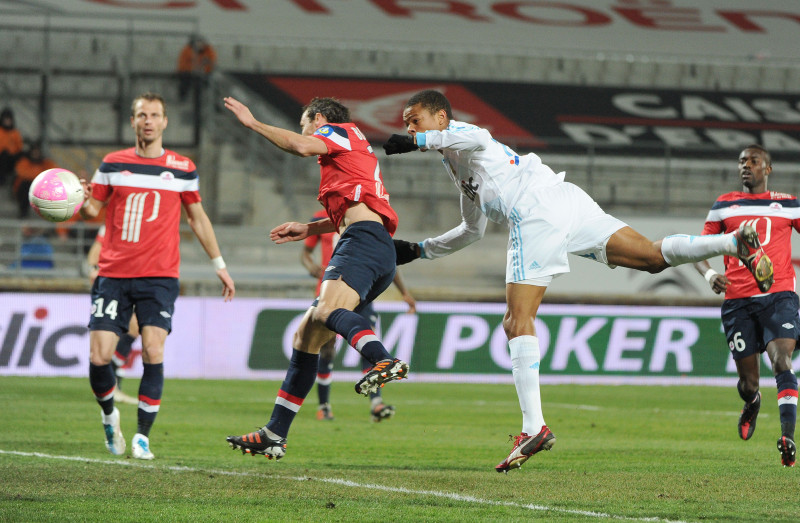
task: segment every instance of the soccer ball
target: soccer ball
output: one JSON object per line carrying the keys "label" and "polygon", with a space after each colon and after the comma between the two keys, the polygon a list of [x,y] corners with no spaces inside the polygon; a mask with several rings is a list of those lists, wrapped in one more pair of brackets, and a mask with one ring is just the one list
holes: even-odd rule
{"label": "soccer ball", "polygon": [[37,214],[48,221],[61,222],[68,220],[77,214],[84,201],[84,193],[79,178],[73,173],[63,168],[54,168],[43,171],[34,179],[29,190],[29,201],[31,206]]}

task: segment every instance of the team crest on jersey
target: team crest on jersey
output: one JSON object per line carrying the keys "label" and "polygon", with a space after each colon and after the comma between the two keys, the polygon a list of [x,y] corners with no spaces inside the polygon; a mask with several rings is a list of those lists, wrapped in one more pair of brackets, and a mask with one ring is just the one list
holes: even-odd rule
{"label": "team crest on jersey", "polygon": [[165,181],[171,181],[175,179],[175,175],[172,172],[168,171],[164,171],[160,173],[160,178]]}
{"label": "team crest on jersey", "polygon": [[326,125],[317,129],[314,134],[320,135],[346,150],[352,150],[352,146],[346,130],[340,127],[330,125]]}

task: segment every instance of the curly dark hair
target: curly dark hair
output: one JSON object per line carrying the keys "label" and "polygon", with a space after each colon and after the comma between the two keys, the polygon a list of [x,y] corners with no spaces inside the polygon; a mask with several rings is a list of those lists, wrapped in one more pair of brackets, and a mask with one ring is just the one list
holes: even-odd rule
{"label": "curly dark hair", "polygon": [[326,118],[329,123],[345,123],[351,121],[350,110],[337,99],[329,97],[314,97],[303,109],[303,114],[307,111],[309,119],[313,119],[316,114],[321,114]]}
{"label": "curly dark hair", "polygon": [[454,119],[452,109],[449,101],[442,93],[434,90],[423,90],[413,95],[406,103],[404,109],[420,104],[422,108],[427,110],[432,113],[436,113],[440,110],[445,110],[448,119]]}

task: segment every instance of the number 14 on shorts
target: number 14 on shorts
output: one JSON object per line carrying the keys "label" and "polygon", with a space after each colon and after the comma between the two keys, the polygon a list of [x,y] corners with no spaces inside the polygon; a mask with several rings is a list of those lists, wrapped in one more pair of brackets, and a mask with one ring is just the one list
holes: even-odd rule
{"label": "number 14 on shorts", "polygon": [[104,309],[104,298],[101,297],[94,300],[91,313],[94,317],[101,318],[106,316],[113,320],[117,317],[118,300],[110,300]]}

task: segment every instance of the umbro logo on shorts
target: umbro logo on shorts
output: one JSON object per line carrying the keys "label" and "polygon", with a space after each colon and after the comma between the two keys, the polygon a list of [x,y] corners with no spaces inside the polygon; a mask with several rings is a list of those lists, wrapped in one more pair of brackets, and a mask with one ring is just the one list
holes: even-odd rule
{"label": "umbro logo on shorts", "polygon": [[171,318],[171,315],[166,311],[161,311],[160,314],[162,317],[167,318]]}
{"label": "umbro logo on shorts", "polygon": [[784,324],[781,326],[787,329],[791,329],[795,326],[791,323],[788,322]]}
{"label": "umbro logo on shorts", "polygon": [[327,266],[325,270],[325,272],[332,270],[336,268],[335,266]]}

